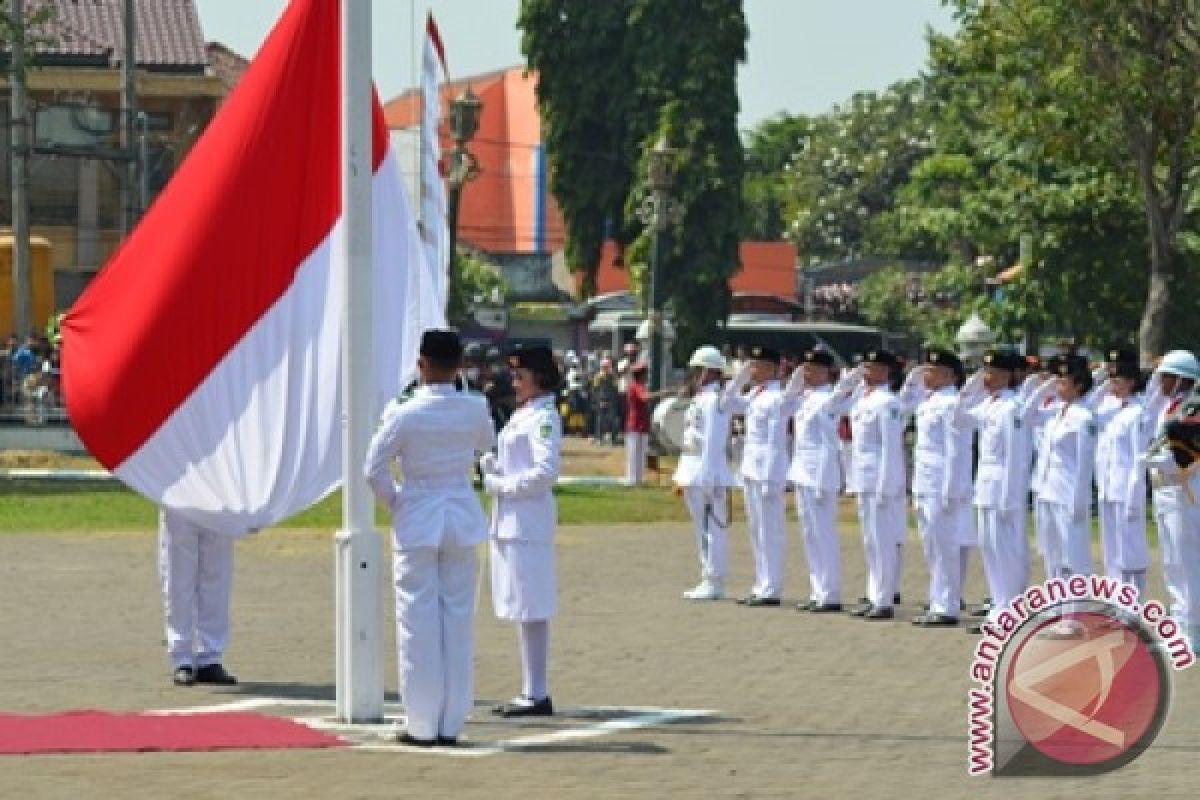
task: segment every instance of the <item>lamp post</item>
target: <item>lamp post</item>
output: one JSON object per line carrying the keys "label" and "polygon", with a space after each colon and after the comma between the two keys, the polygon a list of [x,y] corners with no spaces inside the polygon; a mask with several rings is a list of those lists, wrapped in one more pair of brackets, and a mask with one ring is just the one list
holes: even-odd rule
{"label": "lamp post", "polygon": [[448,263],[447,296],[453,308],[458,278],[456,247],[459,209],[462,189],[465,183],[475,178],[479,173],[478,163],[473,154],[466,147],[478,130],[482,109],[482,102],[469,86],[450,103],[450,112],[447,122],[451,137],[454,141],[447,181],[449,186],[448,209]]}
{"label": "lamp post", "polygon": [[959,346],[960,355],[965,364],[972,365],[977,365],[987,349],[995,343],[996,335],[977,313],[972,313],[970,317],[965,321],[956,334],[956,342]]}
{"label": "lamp post", "polygon": [[674,161],[678,151],[670,147],[665,137],[659,139],[648,155],[647,186],[649,191],[638,210],[639,219],[653,230],[650,266],[650,281],[648,301],[648,320],[650,324],[650,391],[655,392],[662,388],[663,341],[662,294],[661,264],[664,256],[666,234],[670,225],[681,220],[684,210],[682,205],[669,194],[674,184]]}

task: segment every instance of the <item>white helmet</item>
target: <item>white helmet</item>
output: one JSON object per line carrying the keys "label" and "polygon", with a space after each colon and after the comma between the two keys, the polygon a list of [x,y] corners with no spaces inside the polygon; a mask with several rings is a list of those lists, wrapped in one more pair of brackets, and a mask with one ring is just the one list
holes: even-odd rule
{"label": "white helmet", "polygon": [[705,345],[696,349],[692,355],[688,363],[688,367],[700,367],[722,371],[726,369],[726,364],[725,359],[721,353],[716,347],[709,345]]}
{"label": "white helmet", "polygon": [[1185,350],[1173,350],[1166,354],[1156,369],[1156,372],[1172,374],[1188,379],[1200,381],[1200,361],[1192,352]]}

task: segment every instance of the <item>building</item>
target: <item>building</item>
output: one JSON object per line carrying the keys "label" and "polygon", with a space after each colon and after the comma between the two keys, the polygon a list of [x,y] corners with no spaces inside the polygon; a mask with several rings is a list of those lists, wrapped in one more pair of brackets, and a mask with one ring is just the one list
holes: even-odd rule
{"label": "building", "polygon": [[[123,47],[122,0],[44,0],[26,3],[27,8],[49,7],[52,16],[47,24],[33,29],[35,68],[27,73],[31,122],[30,197],[31,232],[51,242],[57,307],[67,307],[114,250],[122,236],[123,203],[128,202],[137,213],[150,203],[167,181],[213,115],[228,87],[212,68],[193,0],[136,0],[136,88],[139,122],[131,149],[121,149],[120,124]],[[0,106],[0,225],[11,223],[11,124],[7,75],[0,79],[4,91]],[[142,177],[127,198],[122,189],[124,166],[131,155],[138,162]]]}

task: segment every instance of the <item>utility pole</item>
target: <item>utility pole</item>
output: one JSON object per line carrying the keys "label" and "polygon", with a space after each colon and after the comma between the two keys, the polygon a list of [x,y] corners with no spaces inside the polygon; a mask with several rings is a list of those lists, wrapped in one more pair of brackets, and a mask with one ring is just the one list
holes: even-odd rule
{"label": "utility pole", "polygon": [[136,83],[136,24],[134,8],[135,0],[124,0],[123,13],[123,30],[124,44],[122,60],[122,70],[120,146],[125,162],[121,184],[122,234],[127,236],[138,220],[138,155],[136,135],[137,106]]}
{"label": "utility pole", "polygon": [[31,259],[28,196],[30,139],[26,79],[26,35],[24,15],[24,0],[12,0],[11,12],[14,34],[10,74],[11,108],[12,225],[13,233],[12,276],[14,295],[14,332],[23,337],[32,332]]}

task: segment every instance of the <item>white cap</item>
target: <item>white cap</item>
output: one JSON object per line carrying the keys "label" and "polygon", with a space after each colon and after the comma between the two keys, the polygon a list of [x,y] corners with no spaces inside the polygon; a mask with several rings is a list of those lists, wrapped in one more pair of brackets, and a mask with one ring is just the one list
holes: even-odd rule
{"label": "white cap", "polygon": [[688,367],[700,367],[722,371],[726,369],[726,363],[724,358],[720,351],[715,347],[710,345],[705,345],[696,349],[692,355],[688,363]]}
{"label": "white cap", "polygon": [[1185,378],[1200,381],[1200,361],[1192,352],[1185,350],[1174,350],[1167,353],[1157,367],[1156,372],[1176,375]]}

